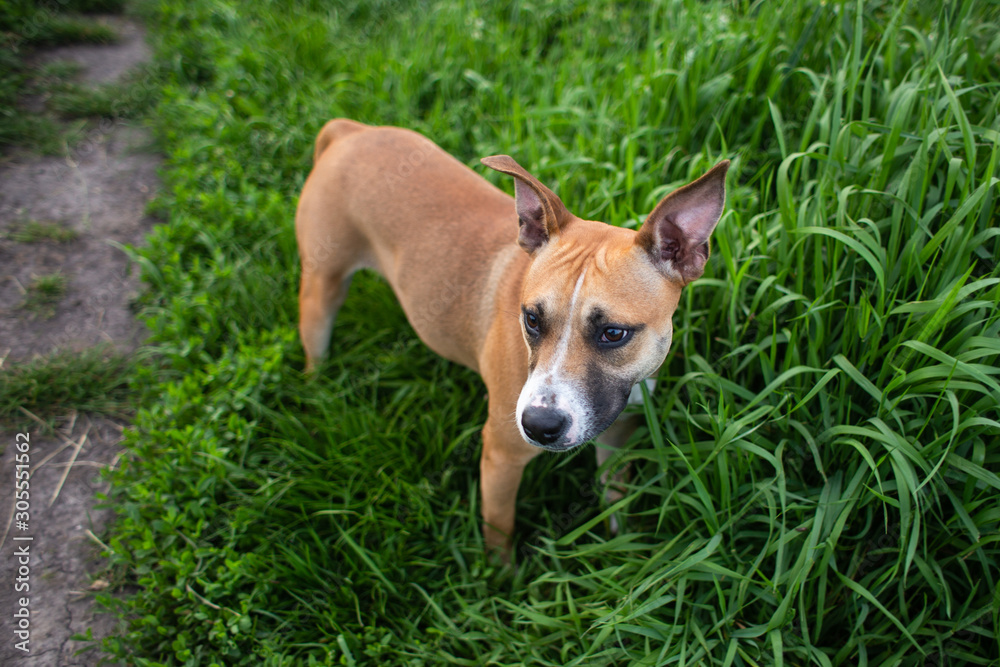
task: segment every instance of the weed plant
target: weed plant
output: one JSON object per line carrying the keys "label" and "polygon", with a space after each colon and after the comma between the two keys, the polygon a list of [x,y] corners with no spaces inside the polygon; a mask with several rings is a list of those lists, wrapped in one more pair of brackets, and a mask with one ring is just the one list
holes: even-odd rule
{"label": "weed plant", "polygon": [[26,290],[25,298],[20,307],[46,319],[54,316],[54,305],[62,299],[67,290],[67,280],[65,275],[58,272],[34,276]]}
{"label": "weed plant", "polygon": [[[149,287],[145,313],[164,367],[141,367],[134,384],[141,407],[111,496],[120,516],[107,553],[135,591],[117,602],[128,628],[103,646],[135,665],[997,665],[1000,628],[1000,290],[998,204],[1000,37],[996,3],[865,0],[422,2],[160,0],[144,6],[165,80],[155,115],[167,159],[160,209],[169,219],[136,254]],[[295,323],[298,268],[292,221],[317,130],[336,115],[417,129],[509,191],[512,184],[477,165],[480,155],[511,153],[582,216],[635,227],[663,194],[730,157],[729,199],[705,277],[687,288],[674,320],[675,344],[643,409],[648,422],[624,453],[634,471],[625,499],[607,508],[590,453],[542,456],[530,466],[518,497],[517,571],[500,570],[483,557],[478,515],[478,432],[485,417],[484,389],[476,375],[433,356],[416,338],[386,284],[368,275],[357,279],[333,333],[332,358],[316,381],[305,381]],[[612,512],[624,519],[618,536],[608,530]]]}
{"label": "weed plant", "polygon": [[47,419],[64,416],[72,410],[122,417],[131,414],[134,408],[129,389],[129,379],[134,373],[136,361],[107,346],[98,346],[79,352],[63,351],[25,363],[14,365],[0,372],[0,422],[9,425],[35,425],[30,416],[23,413],[25,409],[36,417]]}
{"label": "weed plant", "polygon": [[11,240],[21,243],[43,243],[47,242],[66,243],[76,240],[79,234],[76,230],[59,223],[33,220],[28,220],[6,235]]}

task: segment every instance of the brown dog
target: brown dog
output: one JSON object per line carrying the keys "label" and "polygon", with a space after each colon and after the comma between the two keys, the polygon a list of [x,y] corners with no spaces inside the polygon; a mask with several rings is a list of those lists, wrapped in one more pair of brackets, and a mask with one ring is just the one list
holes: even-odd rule
{"label": "brown dog", "polygon": [[508,556],[515,518],[515,501],[524,466],[542,450],[566,451],[608,431],[607,445],[618,446],[629,436],[630,428],[609,428],[623,410],[637,384],[656,372],[672,344],[672,319],[683,286],[702,275],[709,253],[708,240],[724,209],[726,160],[699,179],[667,195],[652,211],[639,232],[575,217],[558,197],[508,156],[484,157],[483,164],[516,178],[514,200],[418,133],[399,128],[366,126],[348,119],[327,122],[317,138],[314,167],[302,192],[295,222],[301,260],[300,331],[310,371],[325,357],[335,316],[346,295],[352,274],[363,267],[377,270],[390,283],[417,334],[434,352],[479,372],[488,388],[489,416],[482,432],[481,487],[485,542]]}

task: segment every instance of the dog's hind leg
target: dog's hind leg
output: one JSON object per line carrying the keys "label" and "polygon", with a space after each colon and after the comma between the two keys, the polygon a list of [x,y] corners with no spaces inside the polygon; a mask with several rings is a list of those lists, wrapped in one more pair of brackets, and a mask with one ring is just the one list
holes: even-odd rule
{"label": "dog's hind leg", "polygon": [[299,328],[301,340],[306,354],[306,372],[314,371],[318,364],[326,357],[333,325],[337,312],[345,300],[352,275],[345,272],[333,274],[323,270],[309,270],[303,261],[303,270],[300,288],[299,305],[300,311]]}
{"label": "dog's hind leg", "polygon": [[[337,158],[336,145],[349,135],[365,130],[367,126],[349,120],[337,119],[327,123],[317,137],[314,158],[315,166],[302,191],[296,214],[296,233],[302,270],[299,299],[300,316],[299,330],[306,357],[306,371],[313,371],[326,356],[334,320],[345,299],[353,272],[370,264],[367,243],[343,211],[342,194],[345,186],[328,164]],[[321,159],[327,161],[327,168],[320,165]]]}
{"label": "dog's hind leg", "polygon": [[335,318],[346,297],[353,274],[361,268],[374,266],[366,241],[347,219],[331,214],[326,193],[317,188],[305,191],[300,199],[296,222],[296,233],[301,261],[301,277],[299,299],[300,318],[299,323],[300,336],[306,355],[306,371],[312,371],[325,359]]}

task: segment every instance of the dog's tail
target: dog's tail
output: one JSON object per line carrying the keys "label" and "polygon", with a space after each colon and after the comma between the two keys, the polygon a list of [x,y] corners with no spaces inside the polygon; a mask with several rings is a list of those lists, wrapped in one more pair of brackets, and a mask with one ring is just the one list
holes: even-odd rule
{"label": "dog's tail", "polygon": [[351,120],[342,118],[328,121],[321,130],[317,136],[314,154],[314,165],[319,159],[328,146],[340,138],[358,131],[370,127],[361,123]]}

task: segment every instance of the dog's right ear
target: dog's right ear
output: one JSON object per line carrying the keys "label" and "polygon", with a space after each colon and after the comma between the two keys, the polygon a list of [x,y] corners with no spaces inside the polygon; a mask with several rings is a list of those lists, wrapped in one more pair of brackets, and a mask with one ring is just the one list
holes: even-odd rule
{"label": "dog's right ear", "polygon": [[562,225],[568,218],[569,214],[559,197],[518,164],[514,159],[506,155],[497,155],[480,159],[484,165],[515,178],[515,204],[519,222],[518,244],[531,255],[552,238],[557,236]]}

